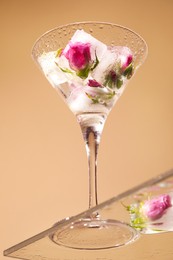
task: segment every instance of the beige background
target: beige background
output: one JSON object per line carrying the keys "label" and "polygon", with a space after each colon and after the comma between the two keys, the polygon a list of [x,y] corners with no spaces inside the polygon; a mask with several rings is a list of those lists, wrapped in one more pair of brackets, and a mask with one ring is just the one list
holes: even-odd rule
{"label": "beige background", "polygon": [[0,53],[0,176],[0,231],[0,243],[1,259],[7,259],[1,255],[3,250],[48,228],[58,220],[67,216],[75,214],[86,209],[88,205],[88,186],[87,163],[84,146],[80,130],[72,114],[57,95],[35,65],[30,56],[32,46],[37,37],[49,29],[70,22],[92,20],[112,22],[126,26],[134,30],[143,36],[149,47],[149,55],[146,62],[129,84],[127,89],[111,113],[106,124],[100,148],[99,161],[99,198],[100,202],[173,167],[173,62],[173,15],[173,0],[167,0],[126,0],[122,1],[112,0],[63,1],[57,0],[43,1],[11,0],[0,0],[0,24],[1,28]]}

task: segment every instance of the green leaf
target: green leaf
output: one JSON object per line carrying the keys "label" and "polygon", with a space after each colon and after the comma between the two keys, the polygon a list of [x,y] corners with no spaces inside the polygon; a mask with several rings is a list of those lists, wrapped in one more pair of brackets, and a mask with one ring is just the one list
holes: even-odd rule
{"label": "green leaf", "polygon": [[113,88],[115,85],[115,83],[114,83],[109,75],[107,75],[105,79],[105,81],[103,85],[106,87],[107,85],[109,88]]}
{"label": "green leaf", "polygon": [[112,78],[109,78],[107,84],[109,88],[111,88],[115,85],[111,79]]}
{"label": "green leaf", "polygon": [[55,63],[59,68],[59,69],[65,73],[75,74],[72,72],[72,71],[67,68],[64,68],[60,67],[58,63],[56,61]]}
{"label": "green leaf", "polygon": [[108,85],[109,79],[107,76],[105,79],[105,82],[102,84],[106,87]]}
{"label": "green leaf", "polygon": [[111,93],[107,94],[107,99],[110,99],[114,97],[115,93],[115,91],[114,91]]}
{"label": "green leaf", "polygon": [[86,92],[85,93],[89,99],[91,99],[95,105],[96,104],[99,103],[98,97],[96,97],[98,96],[94,97]]}
{"label": "green leaf", "polygon": [[54,57],[60,57],[62,53],[63,49],[64,48],[59,48],[56,53],[56,56]]}
{"label": "green leaf", "polygon": [[77,72],[77,76],[78,76],[83,79],[86,79],[88,76],[90,69],[91,68],[88,67],[84,68],[84,69]]}
{"label": "green leaf", "polygon": [[93,103],[95,104],[99,103],[99,101],[97,97],[96,99],[92,99]]}
{"label": "green leaf", "polygon": [[129,80],[133,73],[133,67],[132,63],[130,64],[129,65],[125,70],[123,73],[123,75],[127,77]]}
{"label": "green leaf", "polygon": [[123,80],[122,80],[118,78],[116,82],[116,85],[118,89],[120,89],[123,83]]}
{"label": "green leaf", "polygon": [[95,63],[94,61],[93,65],[91,68],[91,72],[92,71],[96,68],[99,63],[98,57],[97,56],[95,52],[96,61],[95,59]]}
{"label": "green leaf", "polygon": [[63,72],[72,74],[74,73],[70,70],[66,68],[63,68],[59,67]]}

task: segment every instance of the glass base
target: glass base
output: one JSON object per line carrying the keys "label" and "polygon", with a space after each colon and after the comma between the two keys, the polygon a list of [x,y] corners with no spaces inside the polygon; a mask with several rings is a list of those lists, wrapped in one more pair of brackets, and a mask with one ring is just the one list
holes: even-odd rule
{"label": "glass base", "polygon": [[76,249],[91,250],[108,249],[122,246],[126,245],[135,241],[139,236],[138,232],[127,224],[114,220],[109,220],[91,219],[82,219],[78,221],[73,223],[65,228],[56,232],[50,237],[52,241],[61,246]]}

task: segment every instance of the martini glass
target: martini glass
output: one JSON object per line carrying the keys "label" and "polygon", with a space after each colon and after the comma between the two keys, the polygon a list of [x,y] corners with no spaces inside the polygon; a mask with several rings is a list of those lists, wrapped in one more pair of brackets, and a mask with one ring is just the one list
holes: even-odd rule
{"label": "martini glass", "polygon": [[[89,175],[89,208],[95,207],[98,203],[97,194],[97,157],[100,140],[105,121],[112,108],[123,92],[129,80],[144,61],[147,55],[147,46],[144,40],[137,34],[131,30],[115,24],[100,22],[80,22],[58,27],[47,32],[40,37],[36,42],[32,51],[32,56],[37,63],[48,80],[54,88],[63,98],[77,119],[81,129],[85,143],[88,161]],[[138,236],[138,232],[126,223],[111,219],[102,219],[102,216],[97,212],[79,220],[54,233],[49,238],[58,245],[76,249],[92,250],[105,249],[122,246],[135,241]]]}

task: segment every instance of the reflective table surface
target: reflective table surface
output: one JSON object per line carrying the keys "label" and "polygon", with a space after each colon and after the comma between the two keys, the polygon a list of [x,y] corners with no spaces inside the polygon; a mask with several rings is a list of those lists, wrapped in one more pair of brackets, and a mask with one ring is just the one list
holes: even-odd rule
{"label": "reflective table surface", "polygon": [[[136,259],[145,260],[152,258],[152,260],[173,260],[173,177],[173,170],[171,170],[135,187],[92,208],[75,216],[61,220],[48,229],[12,247],[4,251],[5,256],[13,257],[18,259],[35,260],[75,260],[79,259],[84,260],[111,260],[115,259],[122,260],[132,260]],[[52,235],[58,233],[71,224],[96,212],[98,212],[102,219],[116,219],[127,223],[137,230],[139,237],[132,243],[128,245],[112,249],[98,250],[82,250],[72,249],[59,245],[51,240]],[[147,201],[151,202],[152,206],[151,210],[155,209],[155,203],[166,196],[172,199],[167,208],[163,203],[158,206],[164,210],[158,213],[160,214],[151,219],[144,217],[144,213],[141,209]]]}

